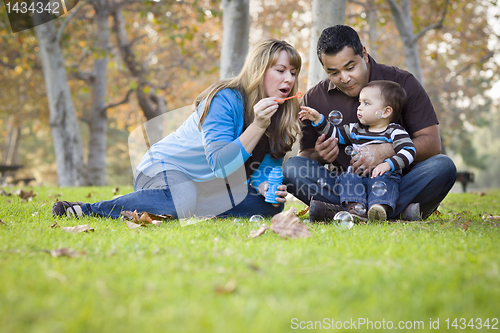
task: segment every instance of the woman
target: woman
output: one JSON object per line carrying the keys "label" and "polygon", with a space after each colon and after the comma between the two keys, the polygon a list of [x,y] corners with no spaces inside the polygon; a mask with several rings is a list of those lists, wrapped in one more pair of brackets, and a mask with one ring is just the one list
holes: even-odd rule
{"label": "woman", "polygon": [[281,166],[286,152],[291,150],[298,128],[298,114],[299,106],[297,98],[278,103],[277,100],[297,94],[296,82],[301,66],[301,58],[297,51],[287,42],[271,39],[259,43],[247,57],[243,69],[237,77],[216,82],[198,96],[194,105],[196,109],[180,128],[151,147],[138,166],[134,179],[134,192],[114,199],[91,204],[61,201],[55,203],[52,210],[54,215],[74,217],[85,215],[95,215],[118,218],[123,210],[173,215],[175,219],[193,216],[237,216],[248,217],[255,214],[271,216],[283,210],[286,193],[286,185],[280,185],[275,193],[279,204],[267,204],[263,199],[268,186],[267,177],[272,167]]}

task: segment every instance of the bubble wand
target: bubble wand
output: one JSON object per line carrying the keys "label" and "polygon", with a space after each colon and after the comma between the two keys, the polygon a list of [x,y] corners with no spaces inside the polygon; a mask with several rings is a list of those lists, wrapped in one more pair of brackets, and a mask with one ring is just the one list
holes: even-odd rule
{"label": "bubble wand", "polygon": [[297,94],[293,96],[278,100],[274,100],[278,103],[291,99],[296,98],[300,98],[302,97],[302,93],[298,92],[297,93]]}

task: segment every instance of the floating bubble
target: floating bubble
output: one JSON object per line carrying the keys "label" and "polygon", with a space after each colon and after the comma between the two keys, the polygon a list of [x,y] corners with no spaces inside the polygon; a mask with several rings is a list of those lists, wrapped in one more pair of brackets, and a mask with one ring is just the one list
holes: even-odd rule
{"label": "floating bubble", "polygon": [[353,218],[351,214],[345,211],[342,211],[337,213],[334,217],[334,222],[337,227],[343,229],[351,229],[354,225]]}
{"label": "floating bubble", "polygon": [[235,223],[239,223],[242,221],[238,218],[235,218],[233,222]]}
{"label": "floating bubble", "polygon": [[356,203],[353,208],[354,213],[358,214],[356,215],[364,216],[366,213],[366,206],[360,203]]}
{"label": "floating bubble", "polygon": [[253,223],[264,224],[264,220],[263,216],[259,215],[254,215],[250,217],[249,222]]}
{"label": "floating bubble", "polygon": [[329,119],[332,124],[336,126],[340,124],[342,121],[343,120],[343,116],[341,112],[337,110],[334,110],[329,113]]}
{"label": "floating bubble", "polygon": [[345,148],[345,152],[348,156],[352,156],[354,152],[354,151],[353,147],[349,145],[350,146],[346,146]]}
{"label": "floating bubble", "polygon": [[320,178],[317,180],[317,184],[321,187],[323,187],[327,185],[327,183],[325,179],[324,178]]}
{"label": "floating bubble", "polygon": [[377,196],[381,196],[385,194],[387,192],[387,188],[386,184],[382,181],[376,181],[372,186],[372,193]]}
{"label": "floating bubble", "polygon": [[375,117],[378,119],[382,119],[383,115],[383,111],[381,110],[379,110],[375,112]]}

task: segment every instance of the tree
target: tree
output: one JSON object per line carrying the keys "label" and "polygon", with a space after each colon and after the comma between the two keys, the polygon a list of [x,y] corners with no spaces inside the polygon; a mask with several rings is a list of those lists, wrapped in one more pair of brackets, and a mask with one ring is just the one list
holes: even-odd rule
{"label": "tree", "polygon": [[220,78],[229,78],[238,75],[243,66],[246,55],[248,53],[249,43],[250,16],[249,9],[249,0],[222,0],[223,12],[223,39],[221,52],[220,71]]}
{"label": "tree", "polygon": [[58,179],[59,186],[78,186],[86,184],[86,180],[85,167],[83,155],[83,146],[71,93],[68,83],[68,79],[57,31],[54,20],[34,28],[39,44],[41,58],[50,112],[50,125],[53,138],[56,160]]}

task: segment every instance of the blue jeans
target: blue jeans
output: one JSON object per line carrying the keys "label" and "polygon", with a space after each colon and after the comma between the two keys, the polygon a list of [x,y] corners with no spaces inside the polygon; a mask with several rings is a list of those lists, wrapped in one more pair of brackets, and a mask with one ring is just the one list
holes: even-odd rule
{"label": "blue jeans", "polygon": [[[399,189],[399,198],[392,214],[387,216],[392,219],[397,218],[410,203],[420,203],[420,210],[425,220],[439,205],[451,189],[457,177],[456,167],[451,159],[444,155],[440,154],[432,157],[415,165],[410,172],[402,177]],[[313,199],[340,205],[340,198],[334,190],[339,174],[335,172],[331,172],[318,162],[307,158],[297,156],[289,158],[283,165],[284,183],[287,187],[287,191],[307,204]]]}
{"label": "blue jeans", "polygon": [[[396,204],[399,197],[399,184],[401,181],[401,175],[391,172],[385,172],[382,176],[378,176],[374,178],[366,177],[362,177],[353,173],[343,172],[337,179],[337,183],[334,189],[334,191],[339,195],[341,204],[346,210],[346,203],[354,202],[363,204],[366,207],[370,207],[375,204],[387,205],[392,209],[387,213],[389,214],[395,210]],[[380,187],[374,189],[374,185]]]}
{"label": "blue jeans", "polygon": [[223,180],[202,183],[193,181],[182,172],[174,171],[169,171],[158,174],[154,177],[149,177],[137,171],[134,181],[134,192],[122,196],[114,199],[93,203],[82,203],[82,210],[84,215],[94,215],[115,218],[119,218],[122,211],[133,211],[172,215],[176,218],[186,218],[192,216],[211,216],[224,217],[228,216],[249,217],[253,215],[272,216],[283,211],[284,203],[277,207],[265,202],[263,197],[251,186],[247,184],[228,188]]}

